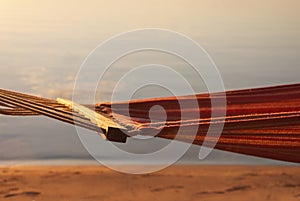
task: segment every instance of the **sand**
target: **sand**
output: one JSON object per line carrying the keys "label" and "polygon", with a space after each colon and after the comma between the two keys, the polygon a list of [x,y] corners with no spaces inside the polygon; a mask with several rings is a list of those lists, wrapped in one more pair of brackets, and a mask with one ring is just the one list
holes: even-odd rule
{"label": "sand", "polygon": [[300,201],[300,167],[294,166],[289,167],[283,166],[191,166],[177,165],[155,173],[142,175],[130,175],[116,172],[102,166],[46,166],[0,167],[0,200],[9,201],[13,200],[22,201],[42,200],[43,201],[54,200],[63,201],[96,200],[119,201],[149,200],[153,201],[176,200],[201,200],[205,201],[222,200],[238,201],[251,200],[265,200]]}

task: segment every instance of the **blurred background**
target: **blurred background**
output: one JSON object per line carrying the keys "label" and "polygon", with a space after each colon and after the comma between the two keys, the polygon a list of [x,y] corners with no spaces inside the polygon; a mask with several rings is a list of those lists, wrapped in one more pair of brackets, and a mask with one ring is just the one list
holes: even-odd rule
{"label": "blurred background", "polygon": [[[30,0],[26,1],[18,0],[0,0],[0,87],[6,89],[39,95],[50,98],[55,98],[59,97],[71,99],[76,74],[87,55],[102,42],[117,34],[135,29],[148,28],[158,28],[167,29],[181,33],[189,37],[201,45],[210,55],[218,67],[227,90],[245,88],[250,88],[299,82],[300,68],[300,2],[296,0],[281,0],[249,1],[229,0],[225,1],[217,0],[192,0],[140,1],[136,0],[120,1],[99,1],[93,0],[81,1],[62,0],[44,1]],[[53,164],[88,163],[95,163],[80,142],[74,127],[45,117],[12,117],[0,116],[0,164],[49,163]],[[288,164],[282,162],[216,151],[203,161],[198,160],[199,147],[193,145],[178,163],[209,164]],[[113,67],[119,73],[131,67],[152,62],[168,64],[181,73],[186,72],[185,63],[169,55],[152,53],[132,55],[117,62]],[[111,71],[98,91],[97,100],[102,101],[110,100],[110,93],[117,80],[112,79],[114,71]],[[120,157],[113,157],[108,153],[104,153],[103,160],[113,160],[123,164],[132,162]],[[200,83],[197,92],[205,91],[205,87]],[[159,89],[152,96],[161,96]],[[198,86],[197,82],[191,84]]]}

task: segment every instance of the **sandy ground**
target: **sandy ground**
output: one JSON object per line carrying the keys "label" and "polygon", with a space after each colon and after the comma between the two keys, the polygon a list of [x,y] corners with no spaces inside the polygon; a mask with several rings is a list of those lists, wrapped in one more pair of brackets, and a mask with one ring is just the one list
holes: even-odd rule
{"label": "sandy ground", "polygon": [[151,200],[155,201],[174,200],[199,200],[203,201],[222,200],[240,201],[249,200],[265,200],[300,201],[300,167],[270,166],[263,167],[261,166],[174,166],[159,172],[143,175],[130,175],[116,172],[101,166],[43,166],[39,167],[31,166],[26,167],[0,167],[0,200],[8,201],[12,200],[23,201],[51,201],[56,200],[60,201],[99,200],[118,201]]}

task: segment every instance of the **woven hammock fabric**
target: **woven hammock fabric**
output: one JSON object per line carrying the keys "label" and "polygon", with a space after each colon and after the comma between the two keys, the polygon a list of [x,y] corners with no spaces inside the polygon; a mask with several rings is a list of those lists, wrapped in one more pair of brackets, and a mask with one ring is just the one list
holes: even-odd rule
{"label": "woven hammock fabric", "polygon": [[[221,98],[225,98],[221,93],[207,94],[199,94],[195,96],[190,96],[159,98],[135,100],[127,102],[109,103],[99,103],[95,105],[84,105],[87,107],[125,127],[128,133],[143,135],[152,135],[154,132],[156,137],[168,139],[174,139],[199,145],[203,144],[204,140],[209,143],[204,144],[212,147],[216,142],[216,149],[255,156],[300,163],[300,84],[287,85],[244,90],[226,91],[226,98],[227,104],[226,108],[216,108],[222,110],[226,110],[226,116],[224,116],[224,128],[220,136],[205,138],[210,124],[219,124],[218,120],[211,117],[211,99],[217,100]],[[103,128],[100,127],[85,116],[54,100],[48,99],[5,90],[0,90],[0,114],[9,115],[18,115],[22,116],[31,115],[43,115],[99,132],[103,132]],[[166,111],[166,119],[161,119],[160,112],[150,118],[149,113],[150,108],[157,105],[161,106]],[[182,119],[182,117],[191,112],[199,113],[199,118],[193,119]],[[189,106],[189,103],[196,98],[199,107],[195,107],[192,103],[190,107],[180,108],[179,102]],[[176,135],[180,128],[184,135]],[[129,106],[129,113],[127,110]]]}

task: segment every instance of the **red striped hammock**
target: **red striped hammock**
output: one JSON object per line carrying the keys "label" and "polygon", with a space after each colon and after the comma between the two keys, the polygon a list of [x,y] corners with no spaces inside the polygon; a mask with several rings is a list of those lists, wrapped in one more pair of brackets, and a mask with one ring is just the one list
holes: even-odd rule
{"label": "red striped hammock", "polygon": [[[244,90],[226,91],[226,99],[227,103],[225,121],[223,130],[220,136],[205,138],[208,129],[211,124],[219,122],[211,117],[211,99],[217,100],[221,95],[217,93],[211,94],[198,94],[196,97],[199,107],[190,107],[180,108],[178,98],[187,105],[195,96],[172,97],[137,100],[127,102],[109,103],[99,103],[95,105],[80,105],[62,100],[52,100],[35,96],[4,90],[0,90],[0,114],[7,115],[18,115],[22,116],[31,115],[43,115],[105,134],[107,140],[125,142],[127,135],[121,130],[126,130],[127,133],[143,135],[151,135],[151,133],[158,133],[154,136],[161,138],[174,139],[199,145],[202,145],[204,140],[210,142],[212,147],[216,143],[216,149],[255,156],[300,163],[300,84],[287,85]],[[166,121],[162,121],[157,114],[157,119],[150,119],[148,114],[151,107],[156,105],[160,105],[165,109],[167,116]],[[191,112],[199,113],[200,118],[194,119],[181,119],[182,115]],[[86,113],[87,110],[96,111],[97,115],[96,120],[93,120],[94,113]],[[180,128],[185,135],[175,136]],[[129,114],[124,113],[125,109],[129,104]],[[81,111],[83,107],[89,109]],[[205,146],[210,146],[210,143],[206,143]],[[196,128],[196,136],[194,132]]]}

